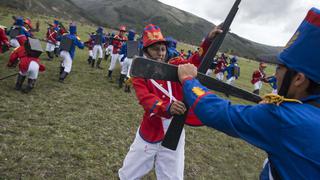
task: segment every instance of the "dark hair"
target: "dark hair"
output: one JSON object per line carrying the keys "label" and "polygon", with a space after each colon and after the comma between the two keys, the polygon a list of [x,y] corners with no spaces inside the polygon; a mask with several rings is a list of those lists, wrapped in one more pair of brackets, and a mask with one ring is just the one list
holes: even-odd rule
{"label": "dark hair", "polygon": [[309,85],[306,91],[307,91],[308,94],[312,95],[316,95],[320,94],[320,84],[317,83],[309,79]]}

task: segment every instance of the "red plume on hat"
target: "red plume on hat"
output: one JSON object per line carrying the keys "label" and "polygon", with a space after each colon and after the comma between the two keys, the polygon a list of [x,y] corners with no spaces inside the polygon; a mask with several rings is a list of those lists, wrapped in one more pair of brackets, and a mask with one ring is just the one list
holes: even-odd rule
{"label": "red plume on hat", "polygon": [[145,48],[153,44],[157,43],[162,42],[166,43],[166,41],[164,37],[161,32],[161,29],[157,26],[153,24],[149,24],[144,28],[143,37],[143,47]]}

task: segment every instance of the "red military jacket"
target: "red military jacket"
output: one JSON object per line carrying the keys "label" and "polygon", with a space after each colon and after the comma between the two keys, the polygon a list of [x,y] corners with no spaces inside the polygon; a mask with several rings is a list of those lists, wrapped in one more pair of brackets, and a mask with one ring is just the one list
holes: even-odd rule
{"label": "red military jacket", "polygon": [[225,69],[227,65],[225,61],[223,59],[219,59],[217,63],[217,65],[215,69],[214,73],[217,74],[221,72]]}
{"label": "red military jacket", "polygon": [[118,54],[119,53],[122,46],[125,41],[127,41],[127,38],[124,36],[115,35],[113,41],[112,39],[113,51],[112,53],[114,54]]}
{"label": "red military jacket", "polygon": [[91,37],[88,41],[84,42],[84,44],[87,48],[88,47],[89,50],[93,50],[94,44],[94,42],[92,38]]}
{"label": "red military jacket", "polygon": [[46,36],[48,42],[54,44],[56,44],[57,40],[58,32],[56,31],[52,28],[48,28],[48,30]]}
{"label": "red military jacket", "polygon": [[7,46],[9,48],[10,47],[8,39],[5,33],[5,30],[2,28],[0,28],[0,53],[3,53],[2,50],[3,45]]}
{"label": "red military jacket", "polygon": [[266,74],[262,71],[258,70],[257,70],[253,72],[252,77],[251,83],[254,84],[259,81],[265,81]]}
{"label": "red military jacket", "polygon": [[45,71],[45,66],[42,64],[40,64],[40,60],[39,58],[29,57],[27,55],[24,46],[20,46],[12,51],[9,61],[7,65],[8,66],[10,67],[14,65],[17,60],[20,59],[19,65],[19,69],[22,73],[26,73],[28,70],[30,62],[33,61],[39,64],[39,71],[41,72]]}
{"label": "red military jacket", "polygon": [[[139,103],[145,110],[142,121],[140,125],[139,133],[142,138],[146,141],[151,143],[155,143],[159,142],[163,140],[165,134],[163,125],[161,117],[162,118],[170,119],[173,116],[169,113],[170,103],[170,98],[166,95],[153,84],[150,79],[137,78],[133,78],[133,87],[135,90]],[[204,55],[212,41],[206,40],[202,43],[201,48],[203,49],[201,54],[197,53],[192,56],[186,60],[181,57],[177,57],[170,60],[169,63],[177,65],[187,63],[191,63],[197,66],[199,66],[201,62],[202,55]],[[182,101],[183,99],[182,87],[180,83],[176,82],[171,82],[172,94],[177,100]],[[201,126],[202,124],[198,118],[194,114],[192,109],[189,109],[188,115],[186,120],[186,124],[194,126]],[[155,80],[158,84],[168,91],[167,81],[159,80]]]}

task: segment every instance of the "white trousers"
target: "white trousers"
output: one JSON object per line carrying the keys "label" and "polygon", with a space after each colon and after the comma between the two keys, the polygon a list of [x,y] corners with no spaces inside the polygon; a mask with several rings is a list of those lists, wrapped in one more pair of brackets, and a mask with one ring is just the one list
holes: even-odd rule
{"label": "white trousers", "polygon": [[115,67],[117,60],[120,64],[120,55],[118,54],[111,54],[111,62],[109,68],[110,71],[113,71]]}
{"label": "white trousers", "polygon": [[46,51],[51,52],[53,52],[56,46],[57,45],[47,42],[46,47]]}
{"label": "white trousers", "polygon": [[60,57],[62,57],[62,62],[61,64],[63,68],[64,66],[64,71],[68,73],[72,72],[71,71],[72,65],[72,59],[69,52],[67,51],[61,51],[60,53]]}
{"label": "white trousers", "polygon": [[93,57],[93,50],[89,50],[88,53],[89,51],[89,57]]}
{"label": "white trousers", "polygon": [[23,73],[20,70],[19,74],[21,74],[23,76],[27,76],[28,79],[37,79],[39,71],[39,64],[37,62],[31,61],[28,68],[27,72]]}
{"label": "white trousers", "polygon": [[113,46],[111,45],[110,45],[106,48],[105,53],[106,55],[110,55],[111,54],[113,50]]}
{"label": "white trousers", "polygon": [[93,50],[93,59],[96,59],[97,57],[98,54],[98,58],[102,58],[103,57],[103,53],[102,46],[100,45],[94,45]]}
{"label": "white trousers", "polygon": [[213,70],[212,69],[208,69],[206,73],[207,76],[211,76],[213,72]]}
{"label": "white trousers", "polygon": [[232,78],[227,79],[226,83],[232,85],[233,84],[235,80],[235,76],[230,77]]}
{"label": "white trousers", "polygon": [[128,77],[130,77],[129,73],[131,68],[132,60],[134,59],[130,58],[124,58],[126,59],[122,62],[121,73],[121,74],[126,75]]}
{"label": "white trousers", "polygon": [[20,45],[17,39],[14,38],[10,40],[10,45],[15,48],[20,47]]}
{"label": "white trousers", "polygon": [[224,77],[224,73],[222,72],[220,72],[216,74],[216,79],[221,80],[219,81],[223,81]]}
{"label": "white trousers", "polygon": [[60,46],[60,41],[57,41],[55,47],[55,48],[59,48]]}
{"label": "white trousers", "polygon": [[260,90],[262,87],[262,81],[257,81],[254,85],[254,90]]}
{"label": "white trousers", "polygon": [[134,141],[130,147],[130,149],[124,160],[123,165],[118,171],[120,180],[132,180],[141,179],[145,175],[152,170],[155,165],[156,176],[158,180],[183,180],[184,170],[184,154],[185,136],[185,132],[183,129],[177,149],[174,151],[161,146],[161,142],[152,144],[145,141],[140,137],[139,132],[136,133],[136,136]]}

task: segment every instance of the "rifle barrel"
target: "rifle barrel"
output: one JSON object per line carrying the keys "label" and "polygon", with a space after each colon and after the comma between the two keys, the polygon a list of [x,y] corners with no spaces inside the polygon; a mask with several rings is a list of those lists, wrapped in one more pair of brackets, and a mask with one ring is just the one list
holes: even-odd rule
{"label": "rifle barrel", "polygon": [[223,23],[222,31],[224,31],[222,33],[217,35],[213,40],[207,52],[204,56],[202,62],[199,67],[198,70],[199,72],[206,73],[213,59],[217,53],[226,35],[230,28],[232,22],[239,8],[238,7],[241,1],[242,0],[236,0],[228,15]]}

